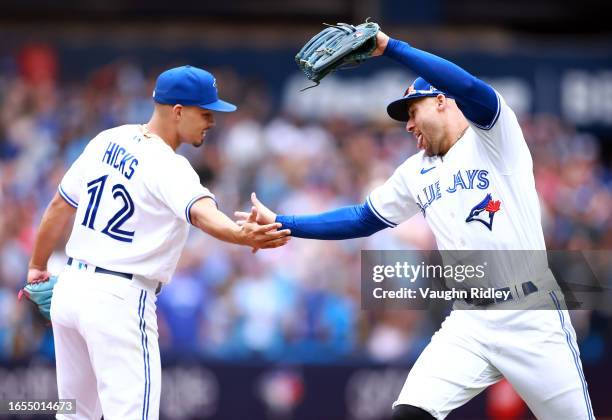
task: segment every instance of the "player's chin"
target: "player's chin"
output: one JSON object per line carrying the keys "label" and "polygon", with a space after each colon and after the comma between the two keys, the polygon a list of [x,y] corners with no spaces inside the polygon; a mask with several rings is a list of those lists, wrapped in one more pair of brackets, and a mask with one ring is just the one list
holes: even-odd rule
{"label": "player's chin", "polygon": [[198,147],[202,146],[205,140],[206,133],[204,133],[199,136],[194,138],[192,142],[192,144],[194,147]]}

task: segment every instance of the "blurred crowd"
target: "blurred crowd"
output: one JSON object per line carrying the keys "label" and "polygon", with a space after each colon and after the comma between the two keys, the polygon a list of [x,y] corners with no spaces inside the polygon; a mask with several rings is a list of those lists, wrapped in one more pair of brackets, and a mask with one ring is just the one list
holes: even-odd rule
{"label": "blurred crowd", "polygon": [[[384,230],[368,238],[334,242],[323,242],[294,239],[284,248],[252,254],[249,249],[226,245],[193,228],[174,278],[158,298],[159,340],[165,358],[208,358],[216,360],[339,363],[355,361],[411,362],[426,344],[439,322],[422,311],[363,311],[360,307],[360,249],[435,249],[435,241],[420,214],[396,228]],[[29,305],[16,302],[16,293],[24,281],[37,225],[62,176],[90,139],[103,129],[122,124],[146,122],[152,109],[150,94],[158,68],[145,71],[135,63],[115,62],[75,81],[62,81],[54,51],[44,46],[31,45],[18,56],[0,56],[0,361],[53,357],[52,334]],[[213,69],[221,87],[221,96],[239,105],[239,112],[221,116],[201,148],[180,147],[179,152],[188,157],[204,184],[216,195],[221,209],[227,214],[250,208],[249,197],[252,191],[273,210],[282,213],[311,213],[362,202],[370,190],[384,181],[402,161],[416,152],[414,139],[393,121],[366,122],[338,118],[308,122],[276,108],[266,85],[237,75],[230,68]],[[533,155],[537,189],[540,195],[547,246],[551,249],[612,249],[612,181],[609,162],[602,162],[599,139],[580,132],[553,116],[520,116],[523,129]],[[603,348],[611,344],[610,314],[583,310],[576,323],[585,363],[603,357]],[[60,271],[66,260],[62,242],[51,259],[50,270]]]}

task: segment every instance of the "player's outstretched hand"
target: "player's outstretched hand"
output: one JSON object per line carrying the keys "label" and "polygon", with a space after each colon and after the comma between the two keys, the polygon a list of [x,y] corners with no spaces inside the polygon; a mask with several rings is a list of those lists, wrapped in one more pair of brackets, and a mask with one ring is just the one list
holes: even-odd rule
{"label": "player's outstretched hand", "polygon": [[290,239],[290,229],[278,230],[282,225],[278,223],[261,224],[257,222],[259,215],[257,207],[253,206],[250,213],[248,213],[245,220],[241,220],[239,224],[241,228],[242,243],[252,247],[254,253],[260,249],[275,248],[285,245]]}
{"label": "player's outstretched hand", "polygon": [[389,41],[389,36],[387,35],[383,32],[379,30],[376,35],[376,47],[374,51],[372,52],[372,56],[379,56],[383,54],[386,48]]}
{"label": "player's outstretched hand", "polygon": [[[254,191],[251,195],[251,200],[254,207],[257,211],[256,222],[260,224],[270,224],[275,222],[277,215],[263,204],[257,197]],[[251,213],[236,211],[234,214],[237,219],[236,223],[240,225],[244,224],[249,217]]]}

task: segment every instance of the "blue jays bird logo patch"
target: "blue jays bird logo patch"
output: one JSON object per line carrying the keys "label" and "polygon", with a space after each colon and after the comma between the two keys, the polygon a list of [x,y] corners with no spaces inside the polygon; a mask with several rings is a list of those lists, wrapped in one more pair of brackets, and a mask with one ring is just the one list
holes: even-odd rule
{"label": "blue jays bird logo patch", "polygon": [[[466,220],[467,223],[474,221],[480,222],[492,231],[493,218],[496,212],[500,210],[501,203],[498,199],[497,201],[493,200],[491,195],[489,192],[482,201],[472,208]],[[481,214],[486,211],[488,214]]]}

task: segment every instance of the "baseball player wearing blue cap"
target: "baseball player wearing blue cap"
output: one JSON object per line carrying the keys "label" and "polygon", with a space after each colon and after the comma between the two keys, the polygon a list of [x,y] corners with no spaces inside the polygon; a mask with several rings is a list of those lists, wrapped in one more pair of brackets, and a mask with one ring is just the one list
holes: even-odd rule
{"label": "baseball player wearing blue cap", "polygon": [[248,222],[239,226],[217,209],[214,195],[200,183],[199,177],[185,158],[174,152],[181,143],[201,146],[208,130],[214,126],[214,111],[231,112],[237,110],[235,106],[218,98],[216,81],[212,74],[196,67],[184,66],[165,71],[158,77],[153,95],[155,107],[150,121],[143,125],[125,125],[100,132],[87,146],[65,175],[41,222],[28,270],[28,283],[46,281],[49,277],[47,262],[66,225],[74,217],[72,232],[66,247],[68,261],[55,286],[51,302],[51,317],[54,335],[59,399],[76,399],[76,419],[154,419],[159,417],[161,371],[156,314],[156,295],[173,274],[191,224],[222,241],[251,247],[272,248],[286,244],[289,230],[278,231],[279,222],[262,226],[255,222],[256,210],[252,211]]}
{"label": "baseball player wearing blue cap", "polygon": [[[406,66],[419,76],[403,95],[386,108],[390,117],[406,123],[406,128],[416,139],[419,152],[406,160],[385,183],[372,191],[364,203],[314,215],[275,215],[252,194],[252,202],[258,209],[257,221],[262,223],[281,222],[295,237],[335,240],[368,236],[382,229],[395,226],[418,213],[422,213],[433,232],[440,250],[535,250],[534,254],[546,249],[540,218],[540,209],[534,181],[532,158],[515,115],[497,91],[455,64],[378,32],[375,55],[384,55]],[[473,302],[457,301],[453,307],[467,310],[453,310],[415,363],[393,407],[393,420],[442,419],[486,388],[506,377],[538,419],[594,419],[593,413],[573,328],[561,294],[554,291],[557,283],[545,263],[529,277],[516,278],[511,264],[504,275],[517,280],[506,286],[509,296],[506,300]],[[236,217],[246,221],[249,214],[237,212]],[[549,310],[517,310],[516,306]]]}

